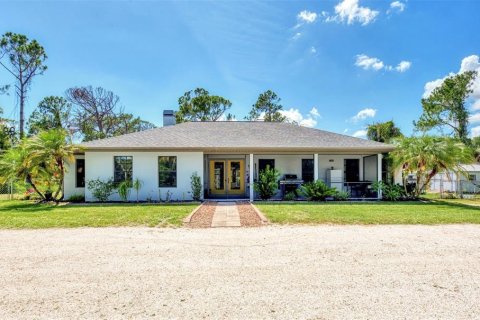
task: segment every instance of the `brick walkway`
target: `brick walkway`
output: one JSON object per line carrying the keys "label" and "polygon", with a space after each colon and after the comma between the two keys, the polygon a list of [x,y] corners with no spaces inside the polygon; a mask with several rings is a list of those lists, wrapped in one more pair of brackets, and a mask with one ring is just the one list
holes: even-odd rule
{"label": "brick walkway", "polygon": [[184,225],[193,228],[240,227],[256,227],[264,225],[268,223],[268,220],[260,213],[247,201],[232,201],[222,202],[208,201],[198,208],[189,216],[184,221]]}

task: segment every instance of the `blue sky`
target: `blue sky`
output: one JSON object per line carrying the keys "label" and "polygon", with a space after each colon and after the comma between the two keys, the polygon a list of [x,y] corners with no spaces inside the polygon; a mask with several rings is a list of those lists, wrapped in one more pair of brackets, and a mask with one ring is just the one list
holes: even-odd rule
{"label": "blue sky", "polygon": [[[126,111],[136,114],[158,125],[162,124],[162,110],[177,108],[177,99],[186,91],[200,87],[232,100],[231,112],[241,119],[246,115],[260,92],[272,88],[281,98],[288,115],[306,125],[337,132],[361,136],[366,124],[393,119],[407,135],[412,132],[412,123],[421,113],[420,99],[427,89],[451,72],[459,72],[461,65],[480,70],[478,59],[480,52],[480,1],[375,1],[339,0],[334,1],[267,1],[174,2],[140,1],[6,1],[0,2],[0,33],[10,31],[24,34],[39,41],[47,50],[49,70],[34,80],[28,101],[27,114],[47,95],[62,95],[68,87],[85,85],[102,86],[119,95]],[[8,117],[18,114],[15,99],[11,96],[0,96],[0,104]],[[480,135],[480,115],[472,117],[472,132]],[[0,70],[0,84],[13,81],[4,70]],[[480,83],[476,97],[480,102]]]}

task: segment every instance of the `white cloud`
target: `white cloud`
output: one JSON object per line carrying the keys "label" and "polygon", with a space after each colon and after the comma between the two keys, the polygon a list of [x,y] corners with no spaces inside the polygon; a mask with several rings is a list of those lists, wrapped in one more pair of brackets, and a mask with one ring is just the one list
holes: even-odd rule
{"label": "white cloud", "polygon": [[471,130],[471,135],[472,137],[476,137],[480,136],[480,126],[475,126],[477,127],[473,127]]}
{"label": "white cloud", "polygon": [[480,121],[480,113],[474,113],[476,114],[472,114],[469,118],[469,122],[472,123],[479,123]]}
{"label": "white cloud", "polygon": [[360,111],[354,116],[350,119],[354,122],[357,122],[361,120],[364,120],[368,118],[372,118],[375,117],[377,110],[375,109],[370,108],[366,108]]}
{"label": "white cloud", "polygon": [[371,9],[367,7],[361,7],[359,4],[359,0],[341,0],[335,7],[335,15],[331,15],[327,12],[323,11],[321,14],[325,19],[326,22],[337,22],[351,24],[357,22],[364,26],[367,25],[375,20],[379,13],[380,12]]}
{"label": "white cloud", "polygon": [[394,1],[390,3],[390,8],[387,12],[389,13],[394,11],[397,12],[403,12],[405,9],[406,4],[400,1]]}
{"label": "white cloud", "polygon": [[300,38],[302,34],[301,32],[299,32],[295,33],[295,34],[292,38],[292,40],[296,40]]}
{"label": "white cloud", "polygon": [[356,56],[356,60],[355,65],[364,69],[364,70],[368,70],[372,69],[377,71],[383,69],[384,65],[383,61],[379,60],[378,58],[370,57],[364,54],[361,54]]}
{"label": "white cloud", "polygon": [[317,18],[317,13],[305,10],[302,10],[297,16],[297,18],[300,22],[309,24],[315,22]]}
{"label": "white cloud", "polygon": [[313,54],[315,54],[317,51],[315,47],[313,45],[310,49],[310,52]]}
{"label": "white cloud", "polygon": [[367,130],[361,129],[363,130],[358,130],[353,133],[352,136],[354,137],[361,138],[365,138],[367,135]]}
{"label": "white cloud", "polygon": [[321,117],[321,116],[317,108],[316,107],[312,107],[312,108],[309,113],[310,113],[311,116],[316,118]]}
{"label": "white cloud", "polygon": [[[464,58],[461,62],[460,68],[458,73],[462,73],[466,71],[477,71],[478,74],[480,74],[480,57],[477,55],[472,55]],[[477,76],[473,83],[471,87],[473,91],[470,97],[472,103],[471,110],[480,110],[480,76]],[[456,73],[451,72],[445,77],[430,81],[425,84],[423,97],[426,98],[431,94],[434,89],[442,85],[442,84],[447,77],[454,76]]]}
{"label": "white cloud", "polygon": [[402,73],[410,69],[412,63],[408,61],[401,61],[395,68],[395,70]]}
{"label": "white cloud", "polygon": [[280,111],[282,115],[284,115],[290,122],[294,122],[302,126],[309,127],[314,127],[318,124],[316,119],[321,116],[320,115],[315,107],[313,107],[310,111],[308,115],[304,116],[299,110],[295,108],[291,108],[287,110],[284,110]]}
{"label": "white cloud", "polygon": [[406,71],[411,67],[412,63],[409,61],[404,60],[399,63],[396,67],[390,65],[386,65],[383,61],[378,58],[374,57],[370,57],[364,54],[360,54],[356,56],[355,65],[365,70],[372,70],[377,71],[381,70],[392,71],[396,71],[402,73]]}

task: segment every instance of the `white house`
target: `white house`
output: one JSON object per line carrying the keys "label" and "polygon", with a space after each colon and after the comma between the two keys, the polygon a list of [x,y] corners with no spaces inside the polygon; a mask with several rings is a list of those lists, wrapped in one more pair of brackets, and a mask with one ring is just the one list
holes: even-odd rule
{"label": "white house", "polygon": [[[281,173],[279,198],[284,193],[294,189],[302,183],[319,179],[339,189],[349,191],[352,198],[374,198],[378,196],[371,188],[371,183],[382,179],[382,155],[394,149],[391,145],[286,123],[233,121],[173,123],[168,117],[164,121],[169,126],[83,143],[75,157],[75,162],[70,164],[64,182],[65,200],[74,195],[84,195],[87,201],[96,201],[85,182],[96,179],[107,180],[112,178],[117,182],[139,178],[144,183],[140,193],[140,200],[165,200],[168,194],[171,200],[191,200],[191,177],[195,172],[200,176],[204,190],[204,198],[216,198],[229,199],[238,198],[254,200],[256,196],[252,187],[260,172],[268,165],[277,169]],[[110,200],[119,200],[118,195],[113,195]],[[136,196],[132,191],[131,200],[135,200]],[[174,116],[168,112],[165,117]]]}
{"label": "white house", "polygon": [[430,183],[429,190],[433,192],[438,192],[443,193],[443,192],[466,193],[480,193],[480,163],[474,163],[472,164],[467,164],[461,165],[464,174],[459,174],[452,172],[444,172],[436,174],[432,179]]}

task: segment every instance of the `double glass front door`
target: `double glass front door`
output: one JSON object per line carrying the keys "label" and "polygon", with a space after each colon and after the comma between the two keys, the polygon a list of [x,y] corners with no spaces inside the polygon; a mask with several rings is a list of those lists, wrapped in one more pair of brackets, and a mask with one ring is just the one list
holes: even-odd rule
{"label": "double glass front door", "polygon": [[218,196],[243,196],[245,192],[245,160],[210,160],[210,194]]}

